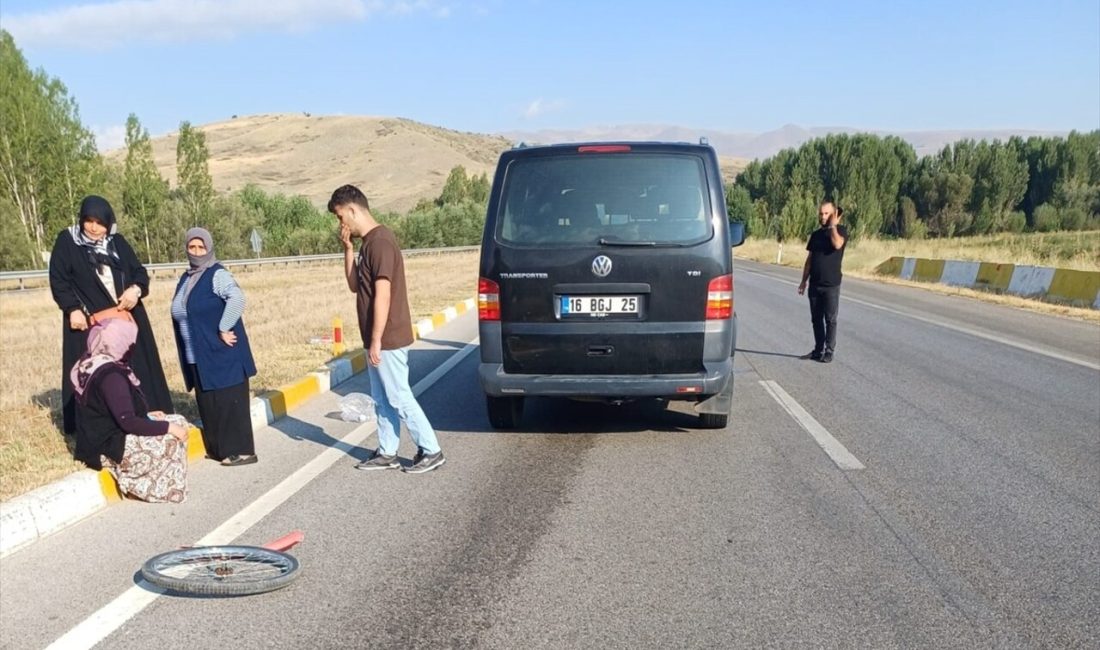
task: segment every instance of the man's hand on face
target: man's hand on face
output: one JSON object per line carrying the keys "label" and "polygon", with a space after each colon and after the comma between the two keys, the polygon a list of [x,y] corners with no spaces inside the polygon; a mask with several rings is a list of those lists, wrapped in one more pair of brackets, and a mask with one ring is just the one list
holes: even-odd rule
{"label": "man's hand on face", "polygon": [[344,224],[340,224],[340,238],[346,250],[353,250],[352,238],[350,228]]}

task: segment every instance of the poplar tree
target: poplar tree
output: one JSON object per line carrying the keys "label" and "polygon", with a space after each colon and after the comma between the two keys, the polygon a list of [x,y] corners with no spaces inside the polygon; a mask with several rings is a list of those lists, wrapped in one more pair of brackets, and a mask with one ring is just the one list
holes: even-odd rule
{"label": "poplar tree", "polygon": [[151,233],[164,205],[168,192],[167,182],[162,178],[154,162],[151,142],[148,131],[142,127],[136,115],[131,113],[127,119],[125,142],[127,150],[123,176],[123,213],[140,229],[144,242],[144,251],[146,262],[151,264],[154,260],[154,249]]}
{"label": "poplar tree", "polygon": [[209,156],[205,140],[205,134],[191,126],[190,121],[182,121],[180,127],[176,155],[178,190],[189,211],[192,225],[198,225],[206,220],[209,215],[214,195],[213,185],[208,166]]}
{"label": "poplar tree", "polygon": [[[6,268],[23,266],[38,267],[44,264],[38,254],[50,246],[53,232],[76,221],[76,212],[81,199],[103,175],[101,162],[96,151],[93,137],[80,121],[77,106],[64,85],[41,70],[32,71],[9,33],[0,29],[0,126],[0,202],[7,204],[0,214],[14,216],[18,230],[28,243],[21,264],[9,259],[0,260],[0,264]],[[5,259],[11,249],[4,248]]]}

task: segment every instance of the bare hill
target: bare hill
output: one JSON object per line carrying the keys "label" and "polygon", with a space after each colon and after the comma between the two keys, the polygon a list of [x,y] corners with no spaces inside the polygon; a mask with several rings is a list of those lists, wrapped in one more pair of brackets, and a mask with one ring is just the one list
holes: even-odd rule
{"label": "bare hill", "polygon": [[[302,114],[260,114],[195,127],[204,132],[209,153],[209,167],[216,191],[230,192],[252,183],[269,192],[305,196],[318,206],[324,206],[333,189],[346,182],[361,186],[376,210],[408,212],[421,198],[437,198],[451,169],[460,164],[471,174],[487,173],[491,177],[500,153],[516,142],[499,135],[460,132],[400,118],[360,116],[314,116]],[[176,186],[176,150],[178,132],[152,139],[155,162],[162,176]],[[721,163],[724,178],[729,184],[748,161],[722,156]],[[126,151],[118,149],[106,155],[122,161]],[[665,139],[684,140],[670,131]]]}
{"label": "bare hill", "polygon": [[[356,116],[313,116],[302,114],[267,114],[241,117],[196,127],[206,135],[210,172],[217,192],[229,192],[253,183],[266,191],[292,195],[303,195],[322,207],[336,187],[349,182],[362,188],[377,210],[408,211],[419,199],[437,197],[451,168],[462,164],[469,174],[492,173],[500,153],[512,144],[503,137],[453,131],[400,118]],[[177,132],[153,139],[154,159],[161,174],[175,187]],[[121,157],[125,152],[116,151],[111,155]]]}

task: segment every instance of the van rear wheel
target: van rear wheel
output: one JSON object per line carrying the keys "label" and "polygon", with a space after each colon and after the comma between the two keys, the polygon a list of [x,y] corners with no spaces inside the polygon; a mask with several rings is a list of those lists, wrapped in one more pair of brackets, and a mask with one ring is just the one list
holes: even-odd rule
{"label": "van rear wheel", "polygon": [[523,405],[523,397],[500,397],[486,396],[488,416],[491,426],[496,429],[513,429],[518,427],[522,415]]}

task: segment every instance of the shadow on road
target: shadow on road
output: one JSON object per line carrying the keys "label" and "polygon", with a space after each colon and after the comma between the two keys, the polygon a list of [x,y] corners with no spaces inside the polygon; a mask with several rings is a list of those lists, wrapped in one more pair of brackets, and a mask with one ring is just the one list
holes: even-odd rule
{"label": "shadow on road", "polygon": [[[334,448],[343,449],[348,456],[359,462],[370,456],[371,450],[360,446],[351,447],[341,443],[339,439],[328,434],[319,426],[305,422],[292,416],[287,415],[269,425],[292,440],[312,442],[322,446]],[[339,411],[326,414],[326,418],[340,419]]]}
{"label": "shadow on road", "polygon": [[575,434],[648,432],[653,431],[674,433],[698,430],[698,419],[687,405],[669,406],[658,399],[641,400],[617,405],[598,402],[583,402],[575,400],[532,397],[526,398],[520,427],[510,430],[497,430],[490,426],[484,404],[485,400],[474,382],[475,394],[470,396],[471,403],[478,403],[482,407],[455,411],[425,408],[436,429],[468,433],[519,434]]}
{"label": "shadow on road", "polygon": [[794,354],[775,352],[754,350],[738,348],[734,351],[749,354],[755,354],[801,359],[805,358],[804,355]]}
{"label": "shadow on road", "polygon": [[[452,348],[458,350],[465,348],[468,342],[428,338],[422,338],[421,341],[432,344]],[[416,353],[431,352],[430,350],[413,350],[412,353]]]}

